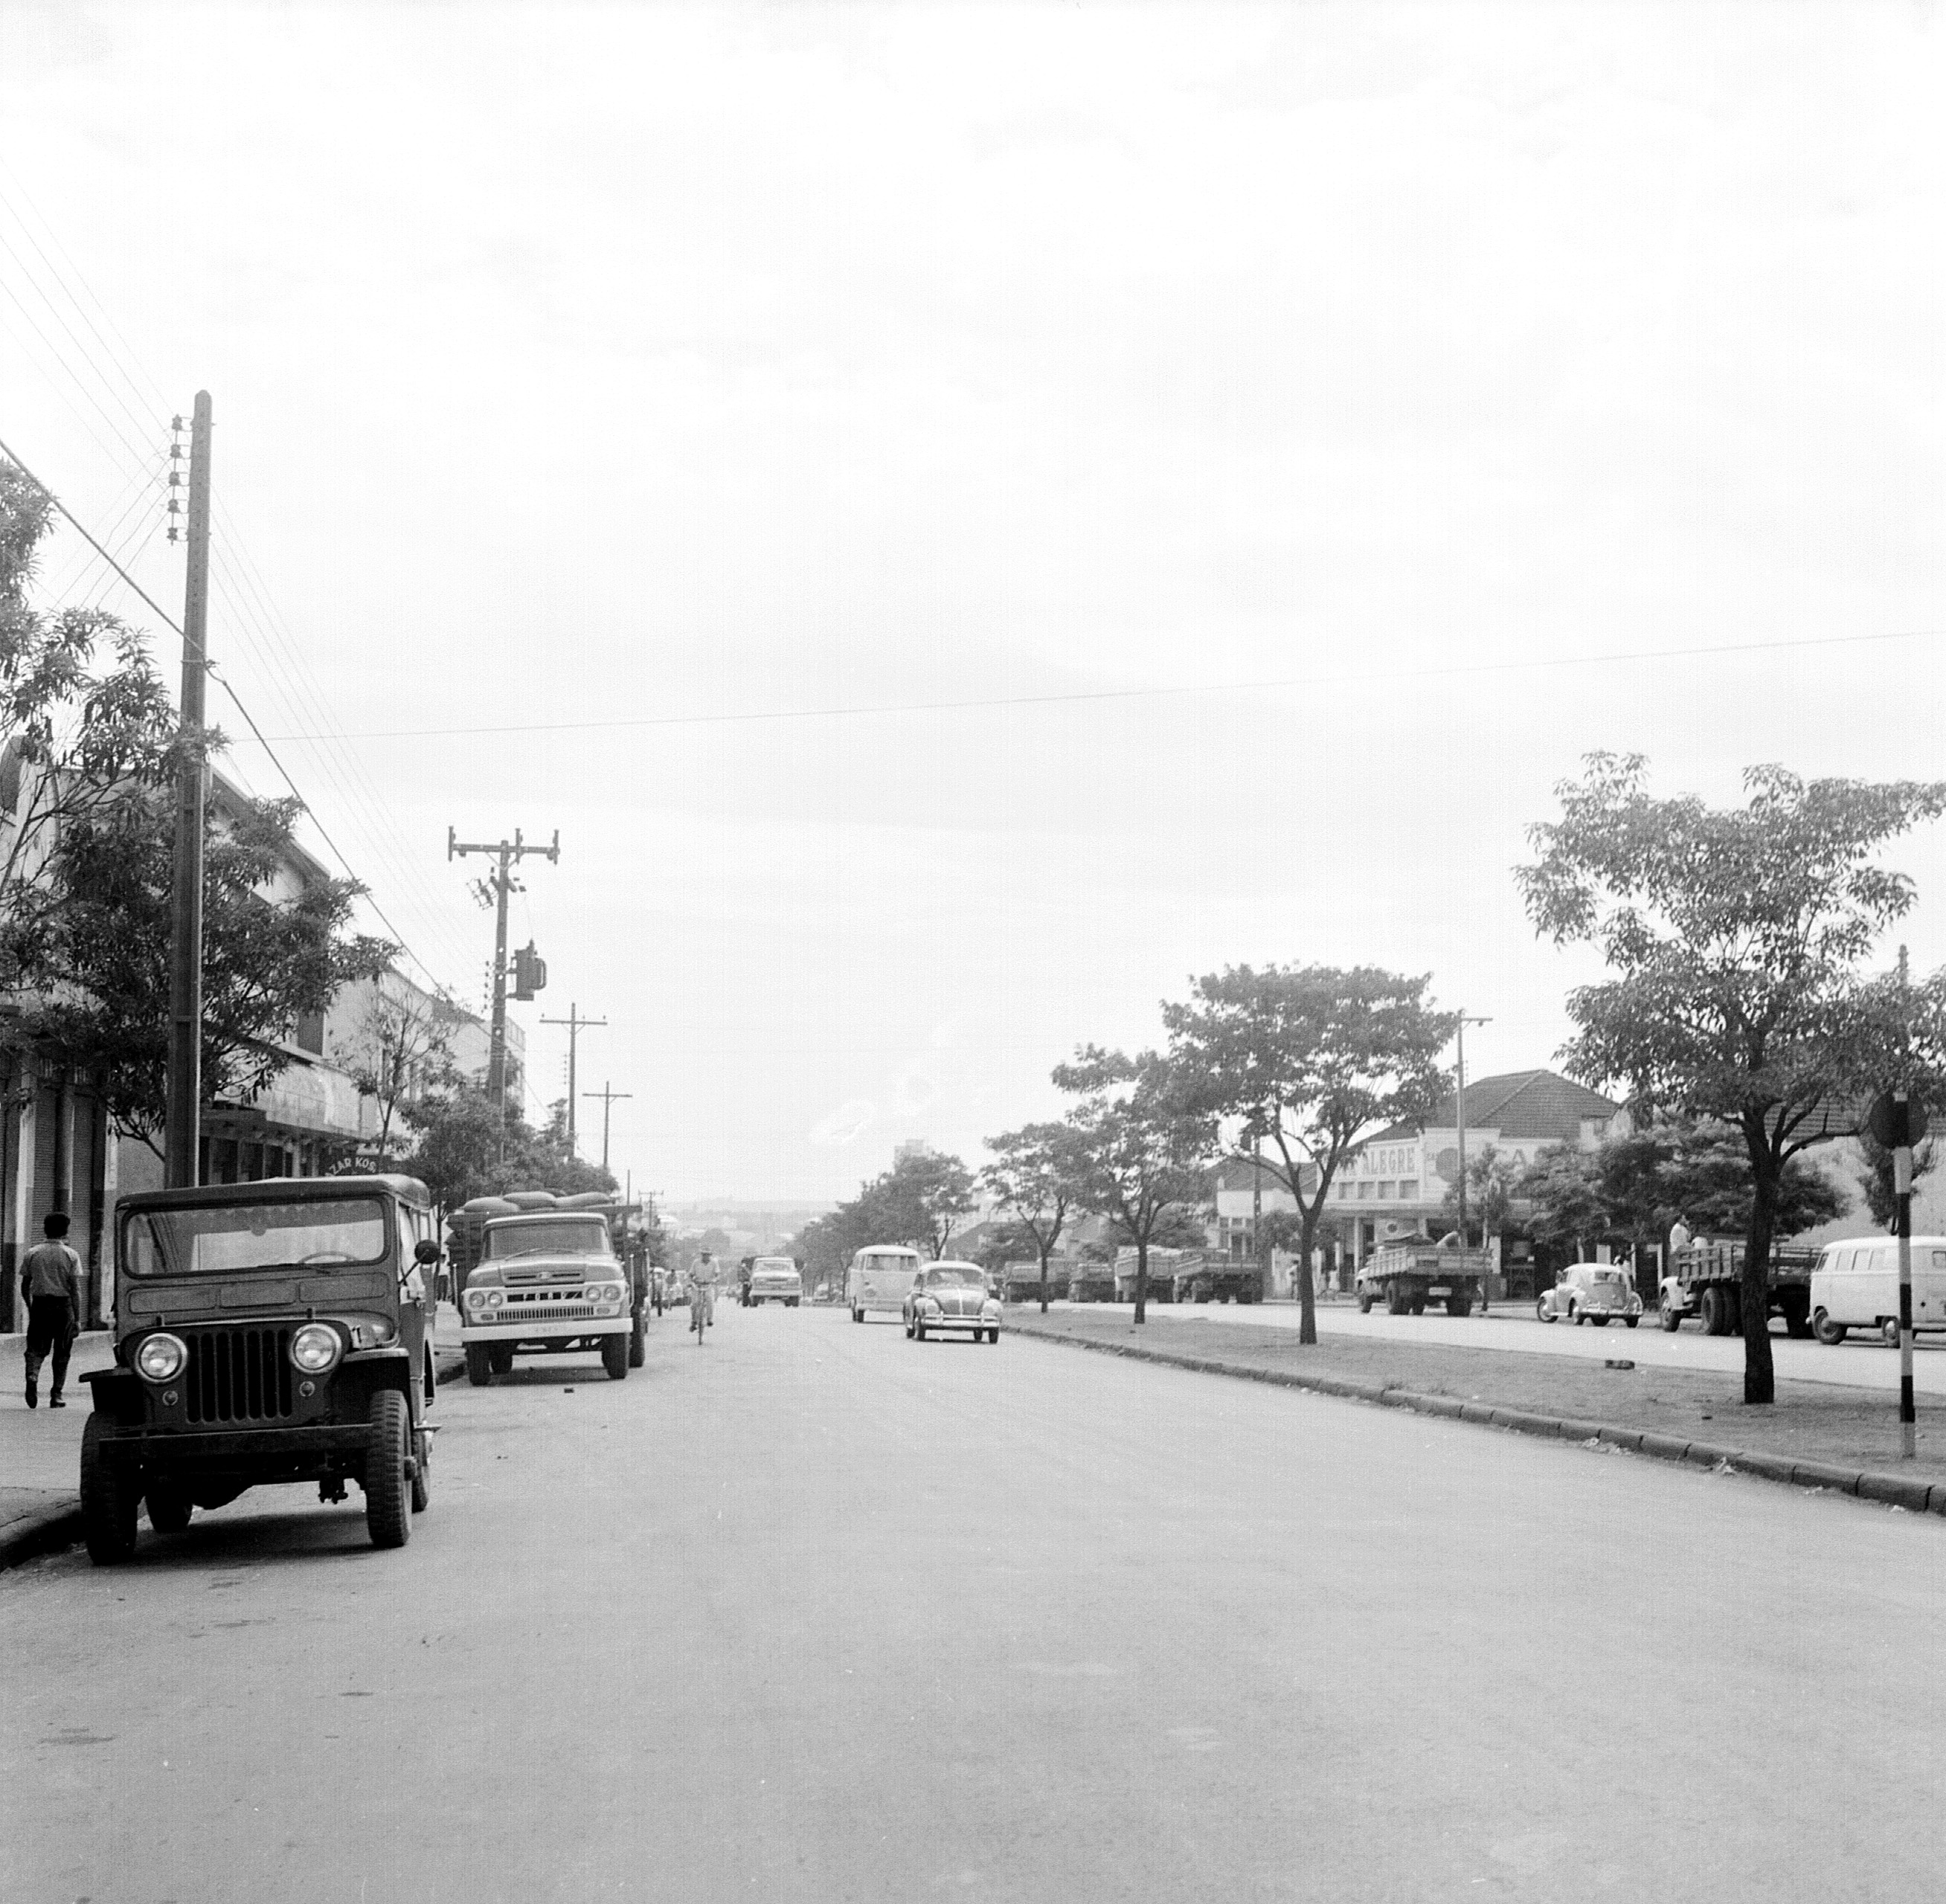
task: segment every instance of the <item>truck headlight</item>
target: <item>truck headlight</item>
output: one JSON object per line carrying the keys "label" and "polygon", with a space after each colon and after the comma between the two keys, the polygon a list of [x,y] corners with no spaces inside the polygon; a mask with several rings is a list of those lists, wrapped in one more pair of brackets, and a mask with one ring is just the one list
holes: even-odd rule
{"label": "truck headlight", "polygon": [[295,1366],[307,1375],[322,1375],[335,1366],[342,1351],[342,1340],[336,1330],[326,1325],[313,1322],[298,1329],[292,1338],[289,1354]]}
{"label": "truck headlight", "polygon": [[466,1292],[465,1300],[468,1309],[477,1310],[483,1309],[487,1305],[488,1293],[484,1288],[469,1288]]}
{"label": "truck headlight", "polygon": [[159,1382],[171,1380],[181,1371],[187,1362],[187,1345],[178,1338],[168,1333],[156,1333],[147,1337],[137,1349],[135,1359],[138,1371],[147,1378]]}

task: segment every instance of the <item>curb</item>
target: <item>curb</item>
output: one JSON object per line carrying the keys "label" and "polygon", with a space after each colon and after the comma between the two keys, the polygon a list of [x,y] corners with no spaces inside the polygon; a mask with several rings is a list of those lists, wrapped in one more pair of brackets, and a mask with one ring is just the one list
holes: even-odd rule
{"label": "curb", "polygon": [[[4,1571],[39,1554],[81,1543],[85,1535],[78,1497],[61,1496],[48,1507],[29,1512],[0,1530],[0,1571]],[[464,1353],[435,1351],[435,1378],[441,1385],[464,1376]]]}
{"label": "curb", "polygon": [[23,1515],[0,1532],[0,1570],[5,1570],[39,1554],[76,1544],[83,1538],[83,1528],[78,1498],[61,1497],[56,1503]]}
{"label": "curb", "polygon": [[1203,1372],[1248,1380],[1576,1443],[1599,1442],[1657,1459],[1712,1470],[1721,1469],[1811,1489],[1830,1490],[1912,1511],[1946,1516],[1946,1483],[1870,1472],[1767,1454],[1746,1452],[1600,1423],[1536,1415],[1493,1406],[1342,1378],[1246,1366],[1165,1350],[1040,1330],[1016,1323],[1014,1332],[1031,1339]]}

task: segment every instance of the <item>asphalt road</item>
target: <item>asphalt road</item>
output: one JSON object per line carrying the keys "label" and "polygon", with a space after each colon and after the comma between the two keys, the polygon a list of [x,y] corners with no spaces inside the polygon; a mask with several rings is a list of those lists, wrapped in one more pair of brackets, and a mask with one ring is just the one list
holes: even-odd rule
{"label": "asphalt road", "polygon": [[[1707,1337],[1693,1321],[1673,1333],[1664,1333],[1651,1312],[1632,1331],[1617,1321],[1603,1327],[1540,1324],[1530,1305],[1505,1304],[1463,1319],[1441,1313],[1395,1318],[1378,1307],[1365,1315],[1345,1301],[1320,1304],[1317,1310],[1320,1336],[1335,1334],[1409,1343],[1420,1341],[1603,1359],[1623,1353],[1645,1366],[1670,1366],[1741,1374],[1744,1366],[1742,1338]],[[1855,1338],[1836,1347],[1789,1338],[1775,1322],[1771,1329],[1772,1353],[1778,1378],[1897,1391],[1899,1377],[1898,1351],[1873,1338]],[[1299,1327],[1301,1312],[1295,1304],[1212,1304],[1160,1305],[1156,1313],[1175,1319],[1200,1318],[1214,1323]],[[1922,1392],[1946,1395],[1946,1336],[1929,1334],[1915,1338],[1915,1389]],[[1132,1305],[1083,1305],[1101,1313],[1132,1315]]]}
{"label": "asphalt road", "polygon": [[1946,1524],[1860,1503],[1024,1341],[919,1344],[828,1310],[724,1310],[706,1348],[661,1322],[644,1371],[609,1384],[592,1360],[539,1366],[489,1390],[446,1389],[434,1504],[403,1552],[371,1551],[357,1506],[319,1507],[295,1489],[253,1493],[107,1572],[70,1553],[0,1576],[0,1618],[12,1640],[0,1738],[0,1896],[93,1904],[603,1899],[1317,1899],[1932,1898],[1940,1890],[1932,1828],[1946,1748],[1946,1668],[1929,1643],[1946,1614]]}

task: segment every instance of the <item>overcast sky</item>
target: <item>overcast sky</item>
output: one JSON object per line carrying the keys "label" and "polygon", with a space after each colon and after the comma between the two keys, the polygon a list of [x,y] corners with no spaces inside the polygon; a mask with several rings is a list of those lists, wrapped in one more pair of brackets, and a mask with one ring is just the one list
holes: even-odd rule
{"label": "overcast sky", "polygon": [[[1047,1072],[1080,1041],[1155,1042],[1159,1001],[1226,963],[1322,960],[1429,973],[1438,1001],[1491,1017],[1467,1041],[1469,1073],[1548,1064],[1568,1031],[1563,996],[1596,967],[1534,940],[1509,872],[1589,749],[1645,752],[1655,792],[1729,801],[1753,761],[1818,775],[1936,777],[1942,675],[1946,25],[1937,6],[635,7],[48,6],[0,0],[0,434],[176,614],[181,557],[160,535],[167,416],[213,393],[218,516],[212,653],[418,962],[477,1007],[492,933],[445,839],[561,835],[560,865],[530,862],[513,925],[550,963],[545,1004],[520,1008],[538,1098],[561,1095],[570,1002],[610,1022],[582,1038],[582,1088],[615,1087],[614,1165],[670,1196],[843,1196],[914,1135],[976,1159],[981,1137],[1058,1109]],[[1898,846],[1922,901],[1904,933],[1921,969],[1946,962],[1946,829]],[[49,590],[153,619],[67,538],[47,565]],[[282,791],[262,749],[239,742],[230,767],[255,792]]]}

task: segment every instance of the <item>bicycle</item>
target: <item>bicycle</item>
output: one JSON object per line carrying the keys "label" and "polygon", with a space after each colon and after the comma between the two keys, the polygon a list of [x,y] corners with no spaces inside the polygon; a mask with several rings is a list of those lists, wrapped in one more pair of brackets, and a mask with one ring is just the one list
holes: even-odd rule
{"label": "bicycle", "polygon": [[690,1329],[697,1335],[699,1347],[704,1339],[703,1332],[706,1325],[713,1325],[711,1285],[697,1282],[692,1285],[690,1302],[691,1312]]}

